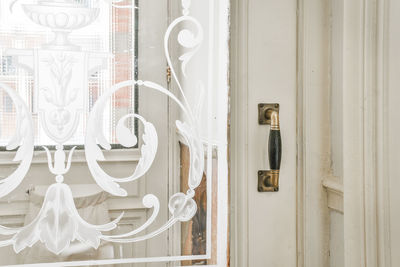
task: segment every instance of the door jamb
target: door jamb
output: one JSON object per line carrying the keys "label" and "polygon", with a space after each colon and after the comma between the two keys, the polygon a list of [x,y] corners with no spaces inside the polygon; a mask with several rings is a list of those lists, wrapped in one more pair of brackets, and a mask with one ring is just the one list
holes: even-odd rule
{"label": "door jamb", "polygon": [[231,242],[230,246],[231,250],[231,266],[248,266],[248,183],[246,178],[248,165],[247,146],[247,127],[243,127],[247,122],[248,113],[247,102],[248,96],[247,92],[248,88],[248,78],[247,74],[248,62],[248,10],[249,0],[231,0],[231,44],[230,67],[231,99],[231,133],[230,139],[231,145],[231,226]]}

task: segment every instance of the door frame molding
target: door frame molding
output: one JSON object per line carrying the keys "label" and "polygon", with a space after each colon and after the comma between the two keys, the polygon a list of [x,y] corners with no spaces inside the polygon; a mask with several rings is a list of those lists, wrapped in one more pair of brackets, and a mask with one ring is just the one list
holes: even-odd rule
{"label": "door frame molding", "polygon": [[331,140],[330,117],[331,113],[330,100],[330,25],[329,17],[330,13],[329,1],[311,0],[297,0],[298,9],[297,44],[297,122],[297,239],[297,267],[320,266],[329,266],[329,214],[327,193],[322,186],[324,180],[328,177],[332,177],[331,164]]}
{"label": "door frame molding", "polygon": [[345,266],[391,267],[390,258],[390,237],[387,162],[387,133],[388,129],[387,112],[387,94],[388,32],[388,1],[360,0],[344,1],[343,12],[343,23],[348,26],[343,31],[343,142],[344,236]]}
{"label": "door frame molding", "polygon": [[230,245],[231,255],[230,261],[232,267],[244,266],[248,266],[248,187],[247,172],[248,168],[247,141],[248,140],[247,127],[242,127],[247,125],[248,109],[248,77],[247,73],[248,65],[248,12],[249,0],[231,0],[231,41],[230,70],[231,98],[230,102],[231,108],[230,131],[231,157],[230,169],[231,173],[231,191],[230,195],[231,199],[231,236]]}
{"label": "door frame molding", "polygon": [[390,197],[388,167],[388,149],[389,145],[388,140],[389,123],[388,118],[388,83],[389,79],[388,75],[389,67],[389,0],[382,0],[377,3],[376,10],[377,17],[376,36],[377,41],[376,48],[376,84],[377,88],[376,101],[376,173],[376,209],[381,212],[377,217],[377,258],[378,266],[383,267],[392,267],[391,261],[390,220]]}

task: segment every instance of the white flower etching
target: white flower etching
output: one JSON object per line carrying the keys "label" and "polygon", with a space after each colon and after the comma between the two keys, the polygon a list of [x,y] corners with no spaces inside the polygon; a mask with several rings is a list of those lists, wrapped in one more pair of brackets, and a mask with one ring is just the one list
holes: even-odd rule
{"label": "white flower etching", "polygon": [[0,246],[13,245],[15,251],[18,253],[27,247],[32,247],[36,242],[40,241],[45,244],[48,250],[56,254],[59,254],[69,247],[70,243],[76,240],[96,249],[99,247],[103,231],[109,231],[115,228],[123,215],[123,213],[114,221],[104,225],[92,225],[83,220],[80,216],[75,206],[71,190],[68,185],[61,183],[57,183],[50,186],[47,190],[43,205],[39,213],[32,223],[26,226],[18,229],[13,229],[4,227],[0,228],[1,235],[8,235],[13,234],[12,238],[6,241],[0,242]]}

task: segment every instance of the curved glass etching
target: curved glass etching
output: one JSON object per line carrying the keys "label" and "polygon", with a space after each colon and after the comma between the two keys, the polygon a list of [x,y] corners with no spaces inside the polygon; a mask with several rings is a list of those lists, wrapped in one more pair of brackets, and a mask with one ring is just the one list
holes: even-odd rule
{"label": "curved glass etching", "polygon": [[[52,32],[54,37],[30,52],[13,49],[7,53],[17,60],[18,66],[34,73],[34,82],[37,89],[38,120],[43,133],[56,144],[52,150],[49,146],[42,146],[47,159],[48,171],[54,175],[54,182],[48,187],[40,210],[35,218],[27,225],[16,228],[0,225],[0,247],[10,246],[17,253],[38,243],[42,243],[48,251],[56,255],[61,255],[71,248],[72,244],[80,243],[86,247],[97,249],[104,243],[132,243],[151,239],[168,230],[178,223],[190,221],[195,215],[199,208],[194,199],[196,192],[202,181],[206,164],[211,172],[211,164],[204,160],[212,157],[212,146],[219,146],[219,141],[212,141],[201,136],[202,128],[199,118],[199,109],[188,100],[187,94],[191,91],[197,91],[199,104],[205,102],[203,85],[188,89],[182,79],[187,78],[187,70],[193,58],[204,44],[205,30],[199,20],[191,15],[192,0],[180,0],[181,15],[170,23],[165,33],[163,45],[166,61],[178,90],[177,94],[155,81],[137,79],[121,81],[110,87],[97,98],[85,122],[86,127],[83,147],[84,157],[93,180],[104,191],[116,197],[124,198],[128,196],[128,191],[121,186],[142,179],[146,179],[146,175],[153,165],[159,148],[160,142],[156,127],[151,121],[139,112],[133,111],[118,118],[115,130],[116,141],[124,148],[134,148],[138,146],[140,154],[136,166],[132,167],[131,174],[124,177],[114,177],[107,172],[101,163],[107,161],[107,153],[112,147],[104,132],[103,122],[108,103],[119,92],[128,88],[136,88],[153,91],[166,97],[179,108],[180,118],[174,122],[176,131],[189,149],[189,166],[186,192],[176,192],[171,195],[166,206],[160,205],[160,199],[154,194],[146,194],[142,200],[143,206],[153,212],[141,225],[130,231],[117,234],[110,233],[124,220],[124,212],[108,223],[98,225],[87,222],[78,212],[70,186],[65,178],[74,164],[72,159],[77,152],[76,147],[67,148],[68,143],[76,133],[82,120],[86,100],[83,92],[88,88],[88,80],[95,71],[101,71],[105,66],[104,62],[110,59],[110,55],[103,53],[91,53],[75,42],[72,36],[77,31],[94,23],[99,18],[101,2],[118,9],[134,9],[133,1],[115,0],[14,0],[9,2],[9,11],[13,13],[16,5],[20,5],[24,14],[31,22]],[[14,89],[0,81],[0,89],[8,94],[16,108],[17,116],[17,130],[12,140],[8,143],[7,150],[16,150],[14,161],[19,162],[19,166],[7,177],[0,180],[0,197],[6,197],[21,184],[26,176],[34,158],[34,120],[31,111]],[[155,223],[162,208],[168,208],[169,218],[158,227],[149,229]],[[127,125],[135,119],[143,129],[138,136]],[[173,58],[170,53],[171,42],[181,47],[179,57]]]}

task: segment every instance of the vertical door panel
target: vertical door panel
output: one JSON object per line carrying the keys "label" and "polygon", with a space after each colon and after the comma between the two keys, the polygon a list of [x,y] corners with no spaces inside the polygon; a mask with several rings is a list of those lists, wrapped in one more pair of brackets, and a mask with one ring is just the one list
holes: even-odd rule
{"label": "vertical door panel", "polygon": [[[249,181],[248,186],[249,267],[271,266],[296,266],[296,260],[296,40],[297,20],[296,15],[297,1],[249,1],[248,50],[248,119],[248,171],[246,179]],[[283,148],[279,192],[257,192],[257,171],[268,169],[268,143],[269,127],[258,123],[258,103],[280,103],[280,120]]]}

